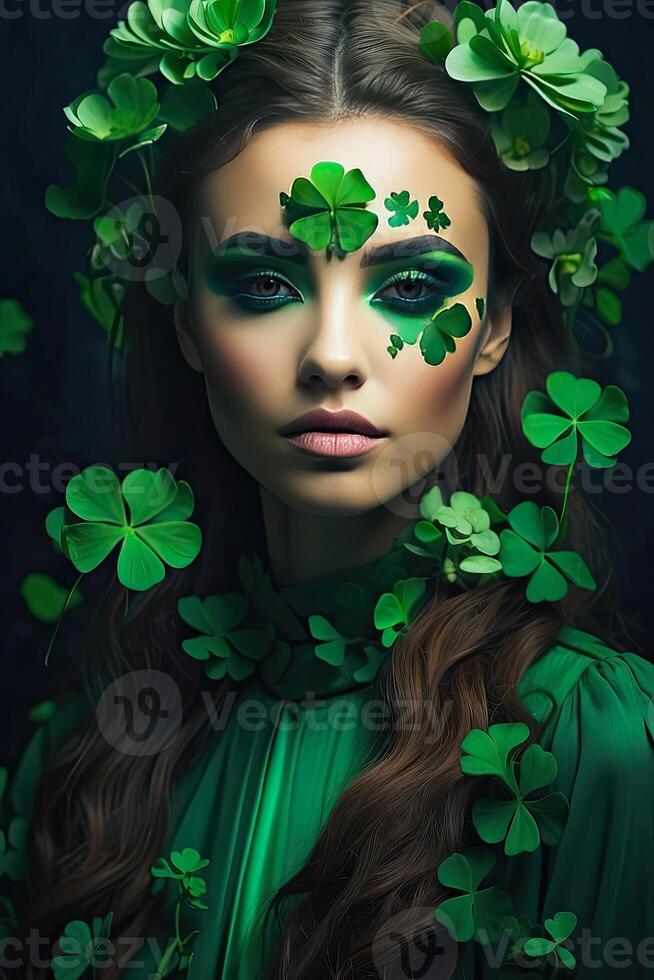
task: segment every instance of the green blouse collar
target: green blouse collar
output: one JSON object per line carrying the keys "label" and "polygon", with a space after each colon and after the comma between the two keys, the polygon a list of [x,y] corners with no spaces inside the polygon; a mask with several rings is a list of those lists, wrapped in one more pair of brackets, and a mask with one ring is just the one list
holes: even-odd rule
{"label": "green blouse collar", "polygon": [[294,585],[276,586],[271,573],[258,556],[241,556],[238,567],[240,583],[254,619],[274,627],[274,637],[269,650],[258,665],[259,680],[275,694],[294,700],[337,695],[372,683],[391,649],[383,641],[383,630],[374,624],[374,611],[380,596],[393,593],[398,582],[415,581],[417,589],[422,591],[421,600],[412,608],[412,617],[433,592],[435,569],[433,560],[415,554],[403,546],[413,531],[411,525],[395,537],[389,549],[380,556],[346,569],[324,574]]}

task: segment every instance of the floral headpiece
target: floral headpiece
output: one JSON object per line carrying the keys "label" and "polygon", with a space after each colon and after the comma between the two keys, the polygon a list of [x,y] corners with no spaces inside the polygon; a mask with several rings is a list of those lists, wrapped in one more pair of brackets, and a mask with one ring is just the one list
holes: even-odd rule
{"label": "floral headpiece", "polygon": [[[501,576],[524,580],[528,602],[560,601],[571,585],[592,590],[596,585],[582,557],[566,548],[567,504],[575,465],[581,454],[589,467],[610,468],[629,441],[627,400],[620,389],[557,370],[546,379],[544,392],[531,391],[522,406],[522,431],[546,463],[568,469],[561,511],[525,500],[506,514],[491,500],[458,491],[446,502],[436,486],[421,499],[419,519],[398,538],[406,564],[380,565],[376,592],[347,582],[334,598],[339,610],[332,621],[316,613],[303,621],[279,605],[262,567],[244,556],[238,566],[244,591],[217,596],[181,598],[177,612],[196,633],[183,642],[184,653],[204,663],[207,677],[241,682],[259,669],[271,679],[288,669],[291,641],[311,648],[321,669],[351,664],[353,682],[370,683],[390,647],[416,618],[433,574],[466,589]],[[621,322],[621,293],[634,272],[643,272],[652,261],[654,236],[640,191],[608,188],[608,167],[630,144],[621,128],[628,120],[628,88],[596,49],[581,53],[550,4],[529,0],[517,10],[506,0],[485,14],[476,4],[462,0],[454,12],[454,33],[437,21],[420,32],[420,51],[456,81],[471,87],[480,106],[491,115],[491,132],[501,161],[511,170],[541,172],[547,223],[533,234],[533,251],[550,262],[549,281],[571,328],[581,310],[593,314],[606,329]],[[153,196],[155,153],[164,136],[183,134],[218,108],[209,83],[236,59],[240,49],[265,37],[273,22],[276,0],[134,0],[104,46],[107,59],[98,76],[98,89],[80,96],[64,109],[71,134],[67,152],[77,175],[72,187],[48,187],[45,206],[58,217],[92,221],[95,238],[90,254],[91,275],[77,273],[83,304],[118,345],[123,334],[122,302],[135,268],[146,267],[157,206]],[[120,483],[110,469],[90,466],[68,483],[66,503],[47,516],[47,534],[80,574],[69,591],[37,573],[23,581],[22,594],[36,617],[58,624],[67,608],[79,602],[79,579],[114,555],[117,579],[128,591],[148,591],[165,577],[167,567],[182,568],[194,562],[201,546],[201,530],[189,520],[195,507],[191,488],[165,471],[137,470]],[[557,842],[568,808],[560,793],[534,799],[532,791],[550,785],[556,774],[555,759],[534,745],[524,752],[517,772],[516,752],[529,736],[525,725],[494,725],[485,733],[474,729],[463,743],[462,772],[499,778],[511,800],[479,800],[472,817],[482,842],[503,844],[507,856]],[[379,218],[366,207],[377,195],[361,171],[323,160],[279,195],[289,233],[310,248],[341,258],[361,247],[377,228]],[[442,884],[463,893],[439,906],[437,916],[460,942],[493,932],[508,910],[498,889],[477,890],[495,860],[486,850],[474,849],[447,859],[437,871]],[[406,344],[418,343],[425,362],[438,366],[473,325],[467,307],[446,302],[418,328],[391,335],[388,353],[395,358]],[[545,923],[547,935],[514,918],[509,957],[554,955],[559,968],[575,966],[561,945],[574,926],[574,916],[563,911]],[[208,862],[189,848],[153,865],[152,875],[179,883],[177,920],[182,903],[203,910],[204,881],[197,875]],[[384,202],[391,228],[422,220],[430,231],[445,231],[452,223],[436,192],[423,214],[408,190],[389,190]],[[0,354],[23,352],[32,321],[16,300],[0,300]],[[184,295],[185,282],[177,270],[148,267],[141,278],[155,299],[169,303]],[[178,931],[159,967],[187,968],[192,957]],[[101,944],[111,926],[111,916],[93,923],[93,937]],[[127,207],[114,207],[127,186],[136,194]],[[478,318],[485,316],[485,298],[476,298]],[[92,934],[87,923],[71,923],[78,932]],[[68,966],[64,955],[52,964],[62,971]],[[611,255],[599,266],[600,247]],[[458,294],[472,283],[463,276]],[[7,841],[16,847],[17,828]]]}

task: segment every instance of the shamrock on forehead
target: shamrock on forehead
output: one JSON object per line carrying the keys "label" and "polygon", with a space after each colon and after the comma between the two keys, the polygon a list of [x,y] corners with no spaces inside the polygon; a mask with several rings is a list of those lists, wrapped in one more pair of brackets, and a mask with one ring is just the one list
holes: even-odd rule
{"label": "shamrock on forehead", "polygon": [[285,211],[285,220],[292,236],[303,242],[311,249],[318,250],[326,249],[328,259],[332,254],[344,259],[346,254],[360,249],[377,229],[378,217],[366,209],[367,204],[375,198],[375,192],[358,168],[346,172],[341,164],[324,161],[316,164],[312,167],[310,179],[301,176],[294,180],[290,194],[280,193],[280,202]]}

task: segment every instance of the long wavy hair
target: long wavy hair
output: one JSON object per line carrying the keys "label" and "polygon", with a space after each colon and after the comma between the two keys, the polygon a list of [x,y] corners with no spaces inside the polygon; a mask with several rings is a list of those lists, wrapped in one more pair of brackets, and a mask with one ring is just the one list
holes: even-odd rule
{"label": "long wavy hair", "polygon": [[[176,602],[181,594],[218,592],[235,587],[236,557],[251,547],[267,553],[257,484],[225,450],[210,418],[202,377],[188,369],[178,349],[171,310],[158,304],[138,285],[126,299],[126,386],[121,395],[131,411],[130,458],[175,462],[194,490],[206,542],[198,562],[147,592],[124,618],[124,592],[113,582],[95,608],[83,662],[84,687],[91,707],[111,680],[146,666],[167,671],[181,692],[185,719],[175,743],[155,756],[129,756],[116,751],[97,727],[94,715],[50,759],[36,789],[29,852],[29,899],[20,927],[56,937],[69,920],[114,912],[113,935],[144,936],[161,896],[151,896],[149,868],[161,851],[175,785],[201,753],[211,730],[200,697],[201,678],[181,652]],[[542,207],[535,175],[508,173],[498,161],[486,118],[465,86],[457,85],[418,52],[418,30],[431,19],[449,19],[446,10],[430,0],[409,5],[398,0],[280,0],[270,35],[248,49],[213,83],[219,112],[186,134],[159,172],[157,190],[175,205],[189,229],[204,178],[235,157],[255,132],[293,119],[326,122],[373,114],[416,127],[447,148],[482,189],[492,244],[490,307],[512,302],[514,325],[508,352],[495,371],[474,381],[468,418],[455,450],[460,486],[481,495],[490,491],[505,509],[519,500],[510,478],[517,464],[537,459],[521,433],[519,410],[528,390],[541,387],[552,369],[577,366],[575,347],[528,243]],[[521,582],[504,580],[466,593],[436,595],[396,647],[379,682],[395,719],[401,703],[429,704],[442,720],[436,743],[429,735],[430,718],[392,730],[381,754],[343,791],[303,867],[277,894],[275,908],[281,915],[281,940],[269,966],[270,979],[377,976],[370,956],[390,917],[399,910],[433,908],[440,895],[434,869],[468,834],[472,789],[458,767],[460,741],[470,728],[511,720],[526,720],[535,739],[539,731],[516,697],[516,685],[527,667],[550,647],[563,621],[589,625],[591,595],[574,591],[564,604],[528,604]],[[602,531],[580,492],[573,492],[570,504],[571,545],[583,551],[600,586],[593,602],[607,596],[608,567],[597,547]],[[557,507],[561,496],[546,485],[532,498]],[[433,918],[416,916],[415,932],[433,927]],[[501,486],[494,479],[508,458],[510,465]],[[26,975],[32,980],[46,973],[29,964]],[[107,979],[121,975],[118,967],[103,971]]]}

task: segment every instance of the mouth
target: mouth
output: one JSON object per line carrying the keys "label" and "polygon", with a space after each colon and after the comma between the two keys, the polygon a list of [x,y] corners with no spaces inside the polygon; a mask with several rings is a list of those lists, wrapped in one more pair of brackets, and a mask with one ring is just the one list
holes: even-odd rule
{"label": "mouth", "polygon": [[326,457],[351,458],[364,455],[372,451],[384,442],[389,433],[377,427],[367,419],[357,413],[347,410],[332,412],[322,409],[315,409],[297,418],[279,430],[279,434],[285,437],[293,446],[310,455]]}

